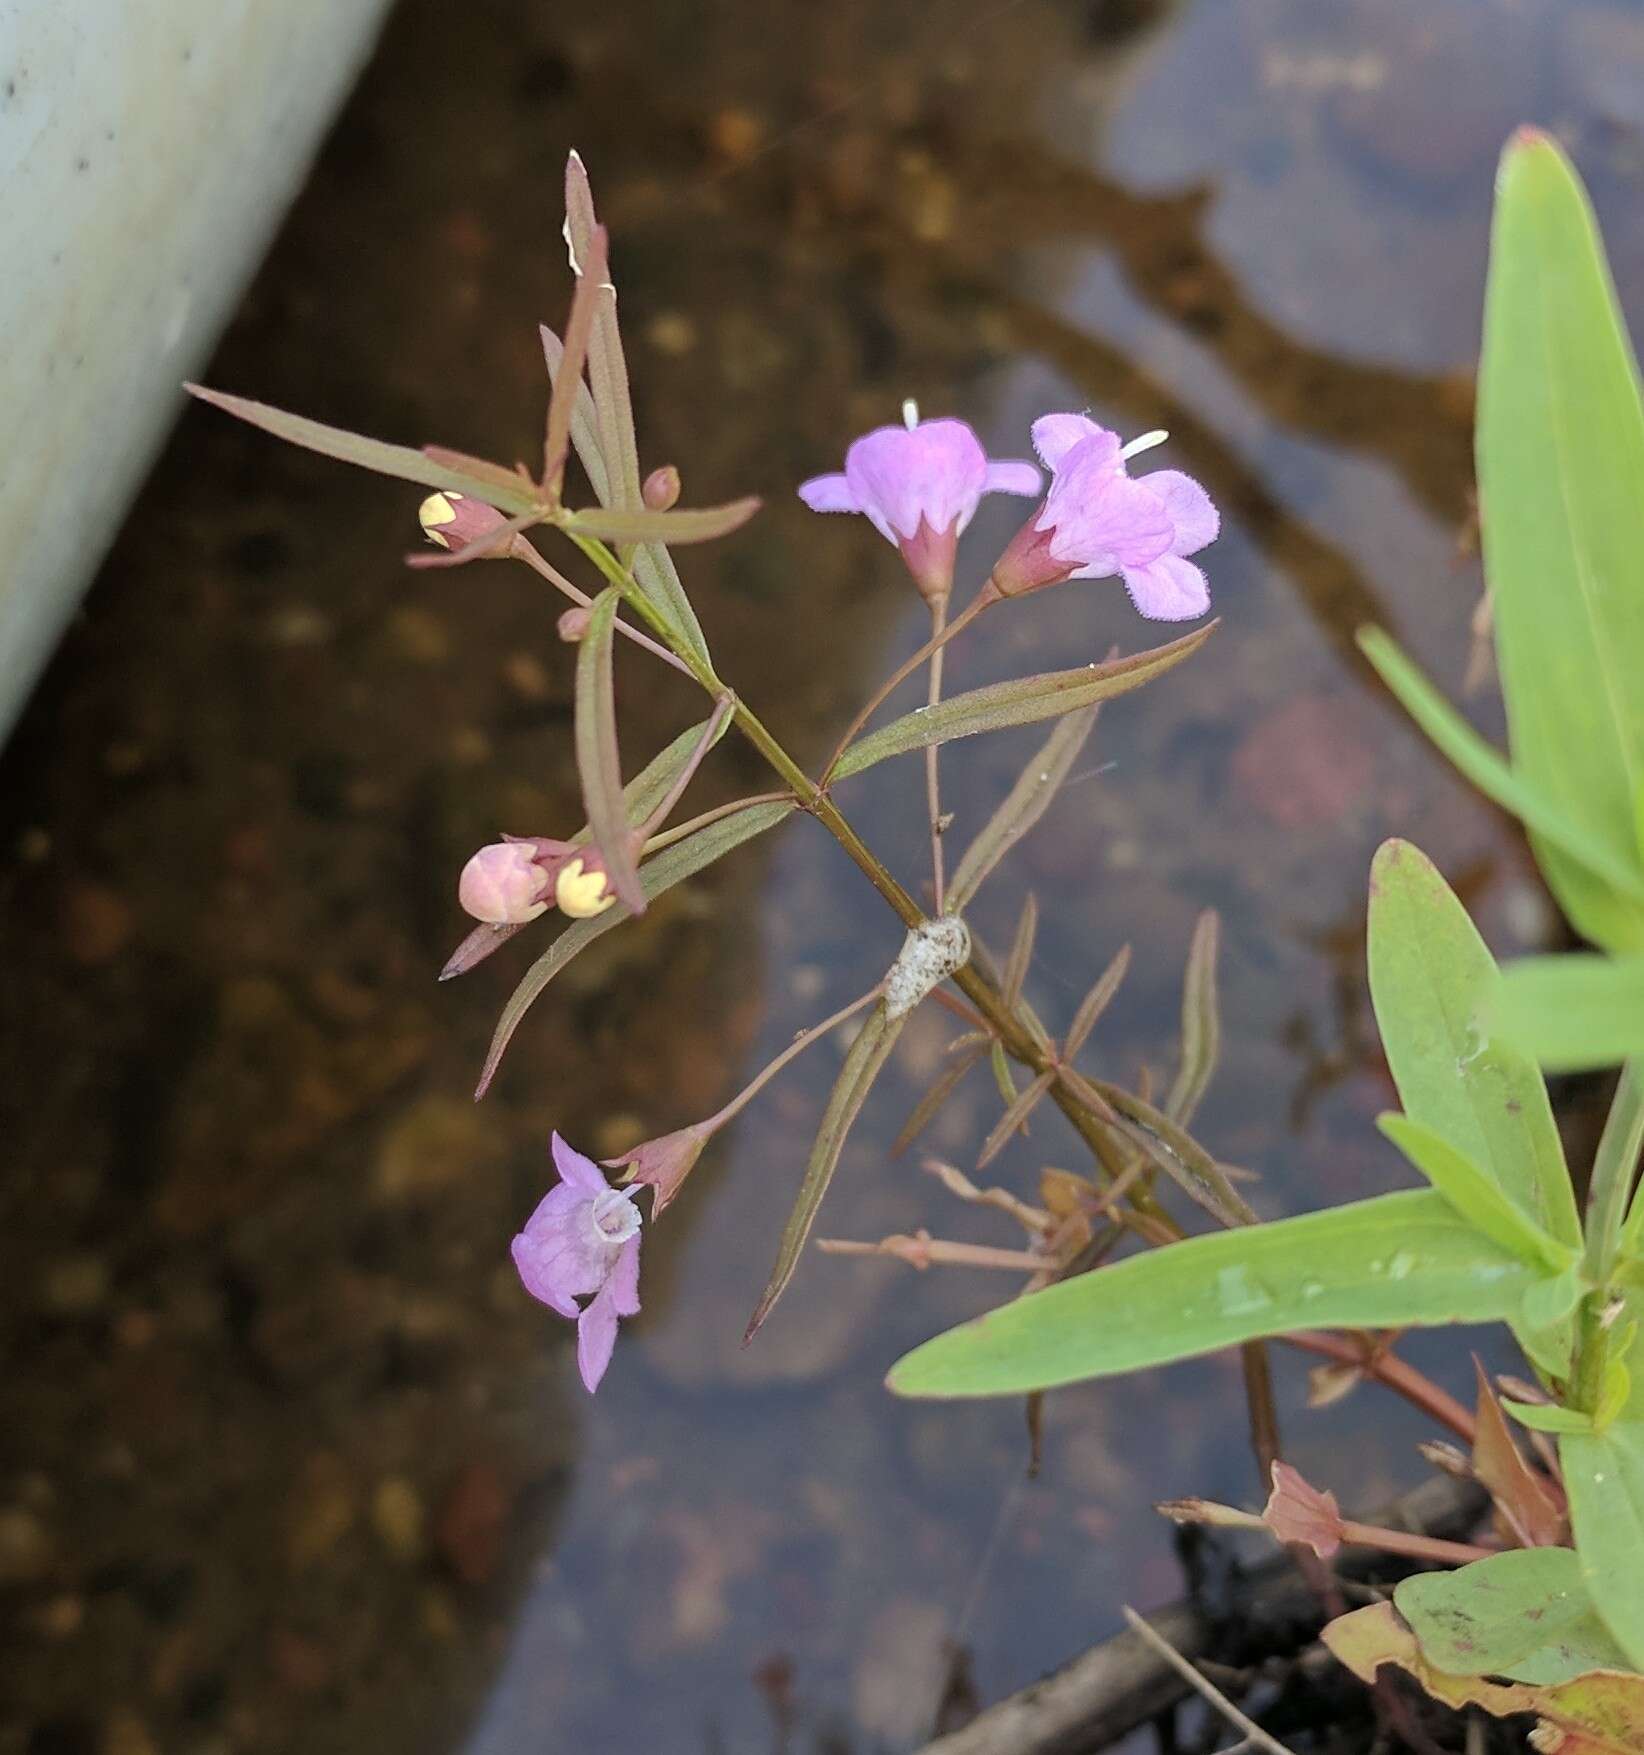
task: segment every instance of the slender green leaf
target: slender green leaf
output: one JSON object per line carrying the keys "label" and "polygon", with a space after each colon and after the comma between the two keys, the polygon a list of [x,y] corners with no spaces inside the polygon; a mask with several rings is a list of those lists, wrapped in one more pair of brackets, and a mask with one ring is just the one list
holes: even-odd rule
{"label": "slender green leaf", "polygon": [[[609,470],[601,448],[596,412],[592,395],[585,381],[578,380],[570,417],[571,441],[597,499],[603,505],[610,505],[612,493]],[[544,325],[538,325],[551,387],[557,385],[564,358],[564,345],[553,331]]]}
{"label": "slender green leaf", "polygon": [[1170,1119],[1185,1127],[1190,1123],[1214,1075],[1219,1056],[1220,1024],[1217,990],[1217,966],[1220,938],[1220,917],[1214,909],[1201,912],[1195,925],[1184,981],[1181,1034],[1182,1053],[1181,1066],[1163,1109]]}
{"label": "slender green leaf", "polygon": [[[682,731],[623,788],[624,816],[629,827],[638,827],[654,813],[700,745],[709,728],[710,720],[702,720]],[[573,846],[586,845],[592,838],[592,825],[585,825],[570,839]],[[729,729],[732,720],[726,715],[715,732],[713,742],[717,744]]]}
{"label": "slender green leaf", "polygon": [[713,669],[705,637],[668,549],[660,544],[648,543],[637,547],[632,555],[631,570],[636,581],[675,629],[683,645],[712,676]]}
{"label": "slender green leaf", "polygon": [[1014,1103],[1018,1095],[1014,1074],[1002,1043],[995,1039],[990,1050],[990,1063],[996,1086],[1007,1106]]}
{"label": "slender green leaf", "polygon": [[1586,1266],[1594,1284],[1607,1284],[1622,1247],[1623,1221],[1644,1138],[1644,1066],[1635,1058],[1624,1066],[1597,1150],[1589,1184],[1586,1229]]}
{"label": "slender green leaf", "polygon": [[1268,1224],[1192,1237],[1057,1284],[988,1313],[917,1348],[893,1367],[888,1385],[900,1395],[935,1397],[986,1396],[1030,1391],[1137,1370],[1297,1329],[1421,1326],[1502,1320],[1515,1312],[1536,1271],[1480,1234],[1432,1190],[1412,1190]]}
{"label": "slender green leaf", "polygon": [[1560,1274],[1578,1257],[1574,1246],[1560,1243],[1539,1227],[1486,1173],[1433,1129],[1406,1115],[1387,1113],[1378,1118],[1379,1128],[1457,1211],[1504,1249]]}
{"label": "slender green leaf", "polygon": [[1614,1065],[1634,1055],[1644,1055],[1644,955],[1608,957],[1584,953],[1524,958],[1506,967],[1487,1018],[1494,1033],[1515,1044],[1551,1071],[1575,1071]]}
{"label": "slender green leaf", "polygon": [[533,511],[540,497],[523,478],[500,469],[498,476],[482,479],[438,461],[424,451],[377,441],[248,399],[189,384],[184,387],[197,398],[290,443],[331,458],[412,483],[471,495],[512,514]]}
{"label": "slender green leaf", "polygon": [[[1626,851],[1636,872],[1635,804],[1644,778],[1644,520],[1644,414],[1638,376],[1593,215],[1575,171],[1549,136],[1522,129],[1505,151],[1497,186],[1478,397],[1477,460],[1483,548],[1515,769],[1539,796],[1553,800],[1594,842]],[[1538,856],[1550,885],[1579,931],[1609,949],[1644,949],[1644,920],[1635,889],[1606,896],[1591,883],[1592,866],[1560,837],[1532,822]]]}
{"label": "slender green leaf", "polygon": [[1559,1446],[1575,1541],[1587,1587],[1607,1627],[1635,1667],[1644,1668],[1644,1423],[1635,1420],[1615,1423],[1604,1432],[1563,1436]]}
{"label": "slender green leaf", "polygon": [[1124,945],[1116,954],[1082,1001],[1069,1027],[1062,1055],[1063,1060],[1071,1061],[1078,1053],[1117,992],[1128,970],[1131,956],[1130,945]]}
{"label": "slender green leaf", "polygon": [[1580,1246],[1581,1230],[1569,1175],[1542,1076],[1532,1061],[1508,1043],[1482,1040],[1476,1014],[1496,976],[1494,960],[1462,906],[1426,855],[1406,841],[1390,840],[1378,850],[1371,869],[1368,944],[1370,990],[1388,1062],[1407,1115],[1435,1132],[1486,1174],[1531,1220],[1565,1244]]}
{"label": "slender green leaf", "polygon": [[961,913],[988,875],[1043,816],[1078,758],[1096,721],[1099,705],[1063,716],[1017,779],[1010,792],[967,849],[956,870],[948,890],[949,911]]}
{"label": "slender green leaf", "polygon": [[565,528],[581,535],[615,543],[696,543],[715,539],[735,531],[748,521],[762,505],[758,497],[750,496],[715,507],[666,511],[602,509],[586,509],[568,515]]}
{"label": "slender green leaf", "polygon": [[1538,856],[1546,868],[1548,848],[1560,850],[1557,866],[1565,887],[1555,891],[1567,914],[1590,938],[1613,949],[1644,946],[1644,877],[1630,835],[1624,847],[1601,837],[1566,809],[1564,797],[1547,793],[1477,734],[1380,629],[1366,628],[1359,631],[1358,644],[1395,697],[1438,748],[1479,791],[1519,819],[1537,838]]}
{"label": "slender green leaf", "polygon": [[775,1265],[745,1332],[744,1344],[753,1338],[790,1282],[821,1203],[835,1171],[847,1137],[904,1026],[905,1018],[889,1019],[883,1002],[875,1006],[847,1053],[811,1151],[797,1200],[784,1228]]}
{"label": "slender green leaf", "polygon": [[586,630],[577,650],[574,738],[577,762],[592,839],[604,861],[613,891],[633,915],[643,913],[645,901],[638,875],[634,839],[627,826],[616,726],[613,664],[614,626],[622,596],[616,587],[608,587],[593,601]]}
{"label": "slender green leaf", "polygon": [[1501,1404],[1505,1411],[1526,1428],[1546,1433],[1563,1435],[1592,1433],[1596,1429],[1595,1416],[1590,1413],[1555,1403],[1526,1403],[1504,1398]]}
{"label": "slender green leaf", "polygon": [[[797,807],[789,801],[755,804],[708,825],[695,834],[662,850],[639,869],[646,900],[650,901],[709,866],[740,845],[777,825]],[[625,906],[620,901],[596,916],[571,922],[529,969],[502,1010],[475,1095],[483,1097],[523,1016],[558,972],[587,945],[631,917]]]}
{"label": "slender green leaf", "polygon": [[1572,1548],[1535,1547],[1501,1553],[1456,1569],[1417,1574],[1395,1585],[1394,1604],[1416,1634],[1424,1658],[1439,1670],[1458,1675],[1501,1674],[1518,1681],[1541,1684],[1559,1683],[1597,1669],[1627,1669],[1626,1657],[1598,1615]]}
{"label": "slender green leaf", "polygon": [[1213,622],[1169,644],[1129,657],[1060,672],[1050,672],[983,687],[916,710],[864,736],[846,750],[833,771],[838,780],[857,774],[885,759],[966,736],[1041,721],[1077,711],[1144,685],[1198,651],[1220,623]]}

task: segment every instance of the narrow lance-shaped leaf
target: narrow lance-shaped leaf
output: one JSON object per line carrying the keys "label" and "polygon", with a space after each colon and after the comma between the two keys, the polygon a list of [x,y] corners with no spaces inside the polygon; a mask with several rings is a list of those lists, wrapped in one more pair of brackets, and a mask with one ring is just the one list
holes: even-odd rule
{"label": "narrow lance-shaped leaf", "polygon": [[1024,898],[1003,978],[1002,992],[1007,1005],[1014,1008],[1020,1000],[1027,973],[1031,963],[1036,936],[1038,915],[1036,899],[1031,891]]}
{"label": "narrow lance-shaped leaf", "polygon": [[[601,448],[593,397],[586,383],[579,380],[576,385],[570,416],[570,438],[596,497],[602,506],[610,504],[612,495],[609,469]],[[539,330],[551,387],[557,386],[563,367],[564,345],[553,331],[544,325]]]}
{"label": "narrow lance-shaped leaf", "polygon": [[556,501],[560,496],[569,446],[572,414],[578,400],[594,316],[595,290],[607,277],[607,238],[603,227],[596,227],[588,240],[574,284],[559,371],[554,378],[546,421],[544,448],[544,486]]}
{"label": "narrow lance-shaped leaf", "polygon": [[1219,1056],[1220,1026],[1217,990],[1217,964],[1220,940],[1220,918],[1214,909],[1201,912],[1195,925],[1184,978],[1181,1037],[1183,1059],[1163,1110],[1177,1125],[1189,1125],[1214,1075]]}
{"label": "narrow lance-shaped leaf", "polygon": [[697,543],[716,539],[731,533],[747,522],[759,509],[762,502],[756,495],[712,507],[666,511],[605,509],[577,511],[565,519],[565,528],[573,533],[614,543]]}
{"label": "narrow lance-shaped leaf", "polygon": [[966,736],[1041,721],[1086,708],[1139,687],[1170,670],[1199,649],[1220,623],[1212,622],[1173,642],[1126,658],[994,684],[949,698],[933,707],[920,708],[864,736],[846,750],[833,771],[839,780],[857,774],[885,759]]}
{"label": "narrow lance-shaped leaf", "polygon": [[705,637],[668,549],[660,543],[643,543],[632,553],[631,568],[634,578],[654,605],[659,605],[686,648],[712,676],[713,669]]}
{"label": "narrow lance-shaped leaf", "polygon": [[627,825],[616,728],[613,663],[614,625],[621,598],[616,587],[609,587],[598,595],[590,610],[587,628],[578,648],[574,726],[576,756],[592,838],[605,863],[613,891],[634,915],[644,912],[645,901],[638,877],[635,846]]}
{"label": "narrow lance-shaped leaf", "polygon": [[1196,1202],[1227,1226],[1249,1226],[1255,1222],[1255,1213],[1234,1188],[1219,1165],[1189,1134],[1137,1095],[1109,1082],[1096,1079],[1088,1081],[1115,1111],[1132,1124],[1132,1132],[1156,1163]]}
{"label": "narrow lance-shaped leaf", "polygon": [[1049,738],[1025,767],[1009,793],[967,849],[956,870],[948,891],[948,905],[951,912],[961,912],[1002,859],[1042,817],[1067,777],[1093,729],[1099,709],[1098,705],[1068,714],[1057,723]]}
{"label": "narrow lance-shaped leaf", "polygon": [[893,1367],[888,1385],[903,1396],[959,1397],[1013,1394],[1124,1373],[1303,1328],[1383,1328],[1500,1320],[1514,1311],[1537,1271],[1477,1232],[1431,1189],[1400,1192],[1277,1222],[1192,1237],[1071,1279],[990,1312],[919,1347]]}
{"label": "narrow lance-shaped leaf", "polygon": [[745,1332],[744,1344],[759,1330],[790,1281],[849,1134],[905,1023],[905,1018],[889,1020],[883,1002],[875,1006],[847,1053],[811,1151],[796,1202],[783,1231],[775,1266]]}
{"label": "narrow lance-shaped leaf", "polygon": [[[623,789],[625,820],[630,829],[647,821],[667,795],[709,731],[711,720],[702,720],[681,732],[640,771]],[[592,837],[592,825],[585,825],[571,839],[571,845],[585,845]],[[732,721],[725,715],[713,735],[713,748],[725,735]]]}
{"label": "narrow lance-shaped leaf", "polygon": [[1081,1003],[1069,1027],[1063,1050],[1063,1058],[1070,1061],[1076,1056],[1117,992],[1128,970],[1131,956],[1130,945],[1121,947]]}
{"label": "narrow lance-shaped leaf", "polygon": [[[664,849],[640,867],[640,879],[647,901],[652,901],[671,888],[709,866],[730,851],[775,826],[797,807],[785,801],[755,804],[706,826],[695,834]],[[596,916],[571,922],[530,968],[502,1010],[475,1095],[483,1097],[522,1018],[556,974],[588,944],[631,917],[625,906],[620,901]]]}
{"label": "narrow lance-shaped leaf", "polygon": [[[1572,167],[1548,135],[1521,129],[1503,154],[1492,233],[1476,428],[1482,546],[1493,605],[1499,665],[1516,770],[1596,841],[1629,852],[1636,868],[1635,805],[1644,782],[1644,705],[1638,686],[1644,658],[1644,414],[1636,366],[1590,205]],[[1644,949],[1644,913],[1636,901],[1596,894],[1577,851],[1532,823],[1538,858],[1560,903],[1584,935],[1609,949]]]}
{"label": "narrow lance-shaped leaf", "polygon": [[1622,1247],[1624,1219],[1644,1137],[1644,1065],[1634,1058],[1624,1066],[1597,1150],[1589,1183],[1585,1228],[1587,1272],[1595,1286],[1607,1284]]}
{"label": "narrow lance-shaped leaf", "polygon": [[956,1052],[951,1061],[921,1098],[893,1142],[890,1151],[892,1157],[901,1155],[929,1124],[958,1085],[988,1052],[988,1043],[985,1039]]}
{"label": "narrow lance-shaped leaf", "polygon": [[[1365,628],[1358,635],[1359,646],[1395,697],[1437,747],[1480,792],[1516,817],[1546,844],[1554,845],[1567,857],[1561,866],[1567,884],[1560,902],[1588,935],[1614,949],[1644,946],[1644,878],[1630,840],[1623,846],[1601,838],[1525,774],[1516,771],[1499,752],[1479,736],[1387,636],[1378,629]],[[1580,892],[1586,903],[1572,900],[1571,889],[1586,873]]]}
{"label": "narrow lance-shaped leaf", "polygon": [[1562,1072],[1607,1067],[1644,1052],[1644,955],[1609,957],[1583,953],[1520,959],[1505,969],[1488,1011],[1491,1030],[1537,1060],[1549,1071]]}
{"label": "narrow lance-shaped leaf", "polygon": [[1378,1127],[1456,1210],[1500,1246],[1555,1273],[1565,1269],[1577,1253],[1574,1246],[1557,1241],[1533,1222],[1480,1168],[1433,1129],[1406,1115],[1387,1113],[1378,1118]]}
{"label": "narrow lance-shaped leaf", "polygon": [[1485,1035],[1480,1014],[1496,977],[1494,960],[1461,904],[1431,861],[1407,841],[1391,840],[1378,849],[1371,869],[1368,944],[1370,991],[1387,1058],[1405,1110],[1479,1167],[1522,1212],[1563,1243],[1579,1247],[1581,1232],[1570,1179],[1543,1079],[1535,1064],[1512,1044]]}
{"label": "narrow lance-shaped leaf", "polygon": [[1575,1541],[1587,1587],[1607,1627],[1635,1667],[1644,1668],[1644,1423],[1635,1419],[1614,1423],[1602,1434],[1566,1435],[1558,1441]]}
{"label": "narrow lance-shaped leaf", "polygon": [[976,1161],[977,1171],[987,1167],[1017,1130],[1024,1128],[1031,1114],[1056,1081],[1057,1072],[1053,1069],[1039,1075],[1028,1085],[1008,1108],[982,1146]]}
{"label": "narrow lance-shaped leaf", "polygon": [[184,387],[197,398],[296,446],[387,476],[425,486],[468,494],[510,513],[526,513],[536,508],[540,495],[521,478],[493,465],[498,474],[481,479],[432,457],[425,451],[386,443],[299,416],[256,401],[189,384]]}

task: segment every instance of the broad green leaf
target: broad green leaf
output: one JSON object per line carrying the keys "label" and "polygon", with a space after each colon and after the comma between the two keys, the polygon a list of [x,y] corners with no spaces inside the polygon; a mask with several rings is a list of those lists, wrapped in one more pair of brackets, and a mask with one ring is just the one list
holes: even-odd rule
{"label": "broad green leaf", "polygon": [[1138,688],[1169,670],[1200,648],[1220,623],[1213,622],[1169,644],[1122,659],[990,685],[911,712],[862,737],[843,753],[833,772],[840,780],[861,772],[884,759],[970,735],[1055,718]]}
{"label": "broad green leaf", "polygon": [[758,510],[762,502],[755,495],[714,507],[665,511],[604,509],[586,509],[569,514],[564,527],[577,534],[615,543],[696,543],[715,539],[740,529]]}
{"label": "broad green leaf", "polygon": [[[1504,153],[1498,181],[1485,310],[1476,441],[1483,549],[1515,769],[1539,795],[1553,800],[1593,840],[1625,853],[1636,871],[1635,807],[1644,774],[1644,531],[1644,419],[1637,370],[1590,205],[1572,166],[1549,136],[1522,129]],[[1644,949],[1644,916],[1635,893],[1602,894],[1572,847],[1532,822],[1537,855],[1555,894],[1582,934],[1609,949]]]}
{"label": "broad green leaf", "polygon": [[1503,1398],[1502,1406],[1518,1423],[1531,1430],[1554,1434],[1585,1434],[1595,1431],[1595,1420],[1593,1414],[1554,1403],[1525,1403]]}
{"label": "broad green leaf", "polygon": [[1528,1683],[1559,1683],[1597,1669],[1627,1669],[1627,1659],[1596,1612],[1574,1550],[1561,1547],[1535,1547],[1501,1553],[1456,1569],[1415,1574],[1394,1586],[1394,1603],[1417,1637],[1424,1658],[1441,1671],[1469,1675],[1497,1674]]}
{"label": "broad green leaf", "polygon": [[949,912],[961,913],[988,875],[1042,817],[1062,785],[1083,748],[1096,721],[1098,705],[1061,718],[1046,741],[1023,770],[1011,790],[965,852],[948,887]]}
{"label": "broad green leaf", "polygon": [[468,494],[510,513],[527,513],[536,507],[540,496],[523,478],[491,465],[499,473],[481,478],[441,462],[424,451],[377,441],[248,399],[189,384],[184,387],[197,398],[290,443],[332,458],[411,483]]}
{"label": "broad green leaf", "polygon": [[[640,868],[640,881],[648,902],[717,861],[721,857],[785,819],[797,806],[785,801],[753,805],[704,827],[697,833],[660,851]],[[587,945],[631,917],[625,906],[620,901],[597,916],[571,922],[529,969],[502,1010],[475,1095],[483,1097],[523,1016],[558,972]]]}
{"label": "broad green leaf", "polygon": [[1372,999],[1387,1058],[1404,1110],[1413,1120],[1431,1129],[1480,1169],[1539,1227],[1570,1247],[1579,1247],[1582,1235],[1570,1179],[1542,1077],[1534,1062],[1508,1043],[1482,1040],[1476,1013],[1496,976],[1495,962],[1464,909],[1430,860],[1407,841],[1389,840],[1378,851],[1371,867],[1367,958]]}
{"label": "broad green leaf", "polygon": [[1533,1222],[1477,1165],[1435,1131],[1406,1115],[1387,1113],[1377,1118],[1380,1129],[1460,1215],[1503,1248],[1558,1275],[1578,1259],[1575,1247],[1558,1242]]}
{"label": "broad green leaf", "polygon": [[646,900],[639,882],[633,837],[627,826],[616,726],[613,665],[614,624],[622,599],[615,586],[604,589],[591,605],[588,623],[577,650],[574,732],[576,757],[592,840],[604,860],[613,891],[633,915],[643,913]]}
{"label": "broad green leaf", "polygon": [[1494,1032],[1531,1054],[1550,1071],[1575,1071],[1614,1065],[1632,1055],[1644,1055],[1644,955],[1606,957],[1582,952],[1565,955],[1534,957],[1515,961],[1504,970],[1487,1018]]}
{"label": "broad green leaf", "polygon": [[1531,829],[1545,871],[1549,847],[1561,850],[1558,865],[1565,887],[1553,886],[1565,911],[1585,934],[1610,948],[1633,948],[1644,944],[1644,873],[1629,839],[1623,848],[1600,836],[1568,809],[1563,796],[1545,791],[1529,774],[1513,767],[1461,717],[1387,635],[1377,628],[1364,628],[1357,635],[1358,644],[1391,692],[1436,746],[1477,789]]}
{"label": "broad green leaf", "polygon": [[1196,923],[1185,971],[1181,1028],[1181,1066],[1163,1109],[1170,1119],[1184,1127],[1190,1123],[1214,1074],[1219,1056],[1220,1024],[1217,990],[1217,963],[1220,939],[1220,918],[1214,909],[1201,912]]}
{"label": "broad green leaf", "polygon": [[846,1054],[809,1157],[797,1200],[783,1231],[774,1268],[745,1332],[744,1344],[753,1338],[790,1282],[821,1203],[838,1164],[846,1139],[905,1024],[905,1017],[891,1020],[883,1003],[876,1005]]}
{"label": "broad green leaf", "polygon": [[[1533,1332],[1552,1329],[1566,1322],[1592,1285],[1585,1275],[1582,1259],[1576,1258],[1561,1271],[1538,1282],[1527,1292],[1521,1312],[1520,1323],[1524,1329]],[[1551,1366],[1556,1375],[1564,1376],[1567,1363],[1567,1348],[1564,1357]]]}
{"label": "broad green leaf", "polygon": [[1123,1260],[1017,1300],[922,1345],[893,1367],[888,1385],[899,1394],[926,1397],[984,1396],[1017,1393],[1128,1372],[1299,1329],[1426,1326],[1503,1320],[1515,1312],[1536,1271],[1469,1226],[1435,1191],[1414,1189],[1295,1218],[1194,1237]]}
{"label": "broad green leaf", "polygon": [[1587,1587],[1609,1630],[1635,1667],[1644,1667],[1644,1421],[1615,1422],[1602,1434],[1589,1433],[1562,1437],[1559,1446],[1576,1547]]}

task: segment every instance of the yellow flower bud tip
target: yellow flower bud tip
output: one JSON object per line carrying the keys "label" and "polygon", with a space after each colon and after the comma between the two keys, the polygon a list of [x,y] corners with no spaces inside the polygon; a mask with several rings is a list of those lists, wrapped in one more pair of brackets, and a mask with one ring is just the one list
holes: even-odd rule
{"label": "yellow flower bud tip", "polygon": [[458,516],[454,503],[463,497],[457,493],[436,492],[427,497],[420,505],[418,513],[419,522],[427,540],[443,548],[449,548],[450,544],[440,532],[438,527],[453,523]]}
{"label": "yellow flower bud tip", "polygon": [[601,869],[587,870],[581,857],[571,860],[560,872],[556,880],[555,897],[559,909],[570,918],[590,918],[603,912],[615,902],[615,894],[609,891],[607,874]]}

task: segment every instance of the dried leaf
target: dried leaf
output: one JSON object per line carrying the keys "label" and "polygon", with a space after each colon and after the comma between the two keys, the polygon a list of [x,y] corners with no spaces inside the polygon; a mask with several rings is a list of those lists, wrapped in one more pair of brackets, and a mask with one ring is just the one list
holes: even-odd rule
{"label": "dried leaf", "polygon": [[469,494],[511,513],[529,513],[537,508],[541,496],[518,476],[492,465],[485,480],[436,460],[427,451],[384,443],[258,402],[190,384],[184,386],[195,397],[294,445],[394,478],[434,488]]}
{"label": "dried leaf", "polygon": [[889,1020],[883,1002],[875,1006],[848,1052],[832,1092],[811,1152],[795,1205],[784,1228],[773,1270],[745,1332],[744,1345],[752,1339],[789,1283],[843,1149],[846,1138],[904,1026],[905,1019]]}
{"label": "dried leaf", "polygon": [[985,1038],[954,1058],[919,1101],[890,1147],[892,1157],[901,1155],[928,1125],[960,1082],[987,1053],[989,1039]]}
{"label": "dried leaf", "polygon": [[1120,949],[1081,1003],[1069,1028],[1063,1051],[1063,1058],[1070,1060],[1080,1051],[1095,1025],[1115,995],[1128,970],[1131,954],[1130,946],[1126,945]]}
{"label": "dried leaf", "polygon": [[742,527],[759,509],[762,502],[755,495],[713,507],[662,512],[641,508],[633,510],[606,509],[577,511],[566,518],[565,527],[574,534],[615,543],[695,543],[717,539]]}
{"label": "dried leaf", "polygon": [[591,606],[588,627],[578,647],[575,692],[575,750],[592,840],[603,858],[614,894],[635,915],[644,912],[645,898],[639,882],[633,836],[627,824],[616,727],[613,666],[614,624],[622,596],[615,586],[602,591]]}
{"label": "dried leaf", "polygon": [[[706,826],[697,833],[666,848],[642,865],[639,875],[647,902],[702,870],[742,844],[777,825],[797,807],[789,801],[755,804]],[[591,942],[631,917],[620,901],[597,916],[572,922],[528,971],[505,1006],[497,1024],[476,1092],[476,1099],[483,1097],[523,1016],[560,969]]]}
{"label": "dried leaf", "polygon": [[1285,1544],[1298,1543],[1308,1547],[1321,1558],[1330,1559],[1341,1545],[1343,1521],[1334,1495],[1311,1486],[1294,1467],[1281,1461],[1275,1461],[1271,1468],[1272,1491],[1263,1513],[1263,1521],[1277,1540]]}
{"label": "dried leaf", "polygon": [[1018,1129],[1023,1127],[1031,1113],[1056,1081],[1057,1072],[1053,1069],[1039,1075],[1026,1087],[1009,1107],[984,1143],[976,1161],[977,1170],[985,1168],[998,1154],[1009,1139]]}
{"label": "dried leaf", "polygon": [[1220,938],[1220,917],[1214,909],[1208,909],[1198,915],[1185,972],[1181,1027],[1182,1058],[1177,1077],[1164,1106],[1164,1112],[1182,1127],[1189,1125],[1215,1072],[1219,1054],[1220,1026],[1217,987],[1217,966]]}
{"label": "dried leaf", "polygon": [[961,912],[996,866],[1044,815],[1080,754],[1095,723],[1099,707],[1094,706],[1068,714],[1058,722],[1047,741],[1026,766],[1005,799],[967,849],[956,870],[948,891],[948,906],[952,912]]}
{"label": "dried leaf", "polygon": [[1123,659],[1008,681],[954,696],[933,707],[920,708],[864,736],[846,750],[833,771],[838,780],[857,774],[885,759],[966,736],[1041,721],[1077,711],[1139,687],[1170,670],[1199,649],[1220,623],[1212,622],[1173,642]]}
{"label": "dried leaf", "polygon": [[1474,1361],[1478,1382],[1476,1431],[1472,1455],[1473,1473],[1492,1495],[1497,1510],[1513,1540],[1522,1546],[1558,1546],[1568,1540],[1568,1520],[1556,1489],[1545,1477],[1532,1468],[1519,1450],[1483,1368],[1475,1355]]}

